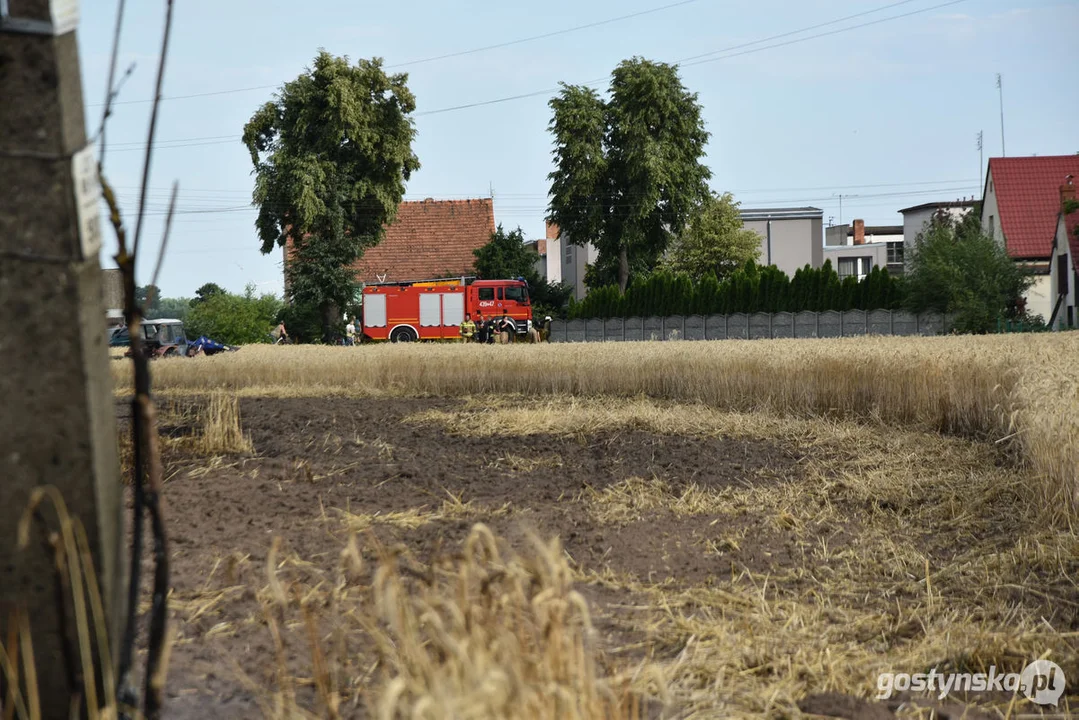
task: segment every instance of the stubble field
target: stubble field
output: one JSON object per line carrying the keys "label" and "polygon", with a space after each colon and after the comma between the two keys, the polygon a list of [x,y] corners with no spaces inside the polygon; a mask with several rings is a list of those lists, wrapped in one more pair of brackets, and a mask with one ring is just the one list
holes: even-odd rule
{"label": "stubble field", "polygon": [[[525,346],[250,347],[219,357],[159,361],[153,367],[167,467],[166,498],[174,561],[169,717],[889,717],[934,704],[939,717],[1012,717],[1039,709],[1013,694],[955,694],[943,703],[903,693],[873,704],[879,672],[1020,670],[1035,657],[1052,658],[1070,678],[1079,678],[1079,538],[1075,533],[1079,436],[1079,336],[886,339]],[[126,425],[127,364],[114,362],[121,429]],[[1073,680],[1057,712],[1076,706]]]}

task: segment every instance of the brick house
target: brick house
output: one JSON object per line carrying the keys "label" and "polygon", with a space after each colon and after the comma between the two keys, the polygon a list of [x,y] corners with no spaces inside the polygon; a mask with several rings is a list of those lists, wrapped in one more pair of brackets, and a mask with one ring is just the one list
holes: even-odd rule
{"label": "brick house", "polygon": [[1069,175],[1079,178],[1079,155],[991,158],[985,182],[981,221],[983,230],[1005,246],[1010,256],[1034,274],[1035,282],[1025,298],[1028,312],[1041,316],[1046,321],[1050,320],[1055,302],[1052,290],[1053,282],[1050,272],[1061,207],[1061,186]]}
{"label": "brick house", "polygon": [[[364,254],[354,265],[357,282],[365,284],[462,276],[473,274],[474,251],[489,242],[495,230],[493,200],[489,198],[458,200],[436,200],[429,198],[422,201],[401,202],[396,218],[387,228],[380,244],[366,250]],[[289,262],[290,242],[284,250],[284,261]]]}

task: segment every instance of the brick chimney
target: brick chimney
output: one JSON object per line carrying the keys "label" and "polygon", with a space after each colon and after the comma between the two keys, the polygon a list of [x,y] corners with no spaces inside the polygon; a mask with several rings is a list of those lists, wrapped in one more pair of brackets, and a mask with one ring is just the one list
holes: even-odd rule
{"label": "brick chimney", "polygon": [[545,221],[546,229],[546,239],[551,240],[558,239],[560,236],[560,229],[558,225],[554,224],[549,221]]}
{"label": "brick chimney", "polygon": [[1076,188],[1074,184],[1072,174],[1065,177],[1065,183],[1060,186],[1060,199],[1062,208],[1066,201],[1070,200],[1074,202],[1077,198]]}
{"label": "brick chimney", "polygon": [[853,222],[853,245],[860,245],[865,244],[865,224],[863,219],[855,219]]}

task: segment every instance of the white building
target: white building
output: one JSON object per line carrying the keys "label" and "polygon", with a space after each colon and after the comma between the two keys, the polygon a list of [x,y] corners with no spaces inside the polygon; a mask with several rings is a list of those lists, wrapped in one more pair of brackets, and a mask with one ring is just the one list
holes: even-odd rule
{"label": "white building", "polygon": [[823,264],[823,210],[813,207],[740,209],[739,213],[745,228],[755,231],[761,238],[759,265],[774,265],[791,277],[800,269],[808,265],[816,269]]}
{"label": "white building", "polygon": [[557,225],[547,222],[546,229],[547,258],[546,265],[549,281],[553,282],[557,281],[569,286],[572,291],[572,297],[577,300],[581,300],[587,295],[588,289],[584,282],[587,267],[597,259],[599,251],[590,243],[580,246],[568,242],[567,237],[563,235]]}
{"label": "white building", "polygon": [[959,221],[973,210],[975,203],[974,198],[951,201],[926,203],[903,209],[899,211],[903,216],[902,236],[905,247],[912,247],[918,235],[924,231],[932,218],[938,215],[944,214],[949,216],[955,221]]}

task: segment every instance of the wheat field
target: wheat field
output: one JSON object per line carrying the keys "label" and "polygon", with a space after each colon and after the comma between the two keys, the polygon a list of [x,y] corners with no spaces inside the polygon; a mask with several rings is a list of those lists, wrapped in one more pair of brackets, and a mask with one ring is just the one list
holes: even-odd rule
{"label": "wheat field", "polygon": [[[1070,527],[1079,512],[1079,364],[1079,332],[1053,335],[913,338],[881,337],[816,340],[608,343],[492,346],[470,345],[392,345],[355,347],[247,346],[240,352],[205,358],[160,360],[153,365],[155,391],[164,395],[221,392],[239,396],[290,397],[331,396],[504,396],[643,397],[704,405],[719,410],[798,418],[824,417],[943,433],[1004,446],[1032,472],[1031,500],[1046,521]],[[131,386],[128,363],[113,363],[113,375],[118,394]]]}
{"label": "wheat field", "polygon": [[[272,477],[261,493],[296,487],[291,498],[309,498],[308,522],[317,538],[298,550],[303,533],[274,531],[264,564],[230,545],[202,548],[194,586],[178,584],[173,595],[179,682],[190,682],[190,648],[217,642],[235,652],[265,627],[272,638],[272,677],[244,681],[266,718],[377,716],[386,720],[411,717],[604,718],[818,717],[805,702],[824,693],[870,699],[879,673],[930,668],[1020,668],[1033,657],[1052,657],[1071,678],[1079,672],[1076,590],[1079,487],[1079,333],[1029,336],[519,345],[389,345],[357,347],[249,346],[234,354],[155,361],[152,378],[166,421],[189,432],[166,444],[173,469],[168,491],[197,508],[210,501],[184,486],[207,474],[216,514],[230,499],[244,509],[235,527],[252,521],[246,487]],[[790,449],[807,464],[786,469],[779,482],[722,488],[707,485],[708,472],[684,483],[633,464],[629,478],[559,496],[552,506],[610,538],[646,525],[657,557],[683,543],[718,572],[709,580],[656,580],[621,563],[598,561],[553,526],[523,542],[516,528],[543,509],[511,491],[574,470],[551,447],[518,445],[529,436],[604,443],[626,432],[653,438],[740,438]],[[407,503],[391,492],[408,449],[394,446],[418,436],[417,446],[480,442],[481,455],[496,447],[481,473],[503,478],[490,495],[477,495],[466,482]],[[460,546],[420,556],[423,539],[463,524],[472,528]],[[962,699],[1011,717],[1022,711],[1014,698]],[[756,546],[777,558],[767,571],[734,562]],[[427,464],[414,477],[428,491],[453,479]],[[130,392],[129,364],[115,362],[115,393]],[[370,491],[348,490],[334,502],[334,485],[371,477]],[[300,517],[291,509],[270,512],[272,526]],[[1079,700],[1073,689],[1064,710]]]}

